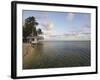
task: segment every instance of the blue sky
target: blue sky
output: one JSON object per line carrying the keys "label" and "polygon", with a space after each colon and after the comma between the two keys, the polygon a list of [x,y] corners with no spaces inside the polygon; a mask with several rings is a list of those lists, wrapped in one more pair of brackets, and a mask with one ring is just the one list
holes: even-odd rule
{"label": "blue sky", "polygon": [[[54,38],[53,37],[53,36],[55,37],[56,35],[56,38],[60,38],[59,37],[65,40],[69,39],[73,39],[74,41],[74,39],[79,40],[81,39],[86,40],[90,39],[90,35],[91,23],[91,14],[87,13],[80,13],[64,12],[54,12],[48,11],[50,12],[42,11],[27,10],[23,10],[23,25],[25,20],[25,19],[29,17],[29,16],[33,16],[37,19],[35,20],[40,24],[36,27],[39,28],[41,28],[44,33],[45,36],[49,38],[50,37]],[[67,39],[66,37],[67,35]]]}

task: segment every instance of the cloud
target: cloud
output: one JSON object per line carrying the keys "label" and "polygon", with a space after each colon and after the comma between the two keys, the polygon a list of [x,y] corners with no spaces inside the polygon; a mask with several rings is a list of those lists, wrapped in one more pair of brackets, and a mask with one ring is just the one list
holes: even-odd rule
{"label": "cloud", "polygon": [[75,14],[73,13],[68,13],[67,16],[67,20],[69,21],[73,21],[73,20],[75,16]]}
{"label": "cloud", "polygon": [[89,32],[68,32],[70,33],[66,33],[63,35],[67,38],[71,38],[70,39],[72,38],[75,39],[79,39],[80,41],[80,38],[84,40],[85,39],[86,40],[90,39],[91,33]]}
{"label": "cloud", "polygon": [[90,36],[91,35],[90,26],[87,25],[87,26],[75,28],[71,28],[71,30],[70,30],[64,34],[66,37],[72,37],[83,38],[81,37],[86,38],[88,39]]}
{"label": "cloud", "polygon": [[38,12],[38,15],[37,13],[36,18],[42,22],[49,21],[48,12]]}
{"label": "cloud", "polygon": [[83,26],[86,28],[90,28],[90,26],[88,25]]}
{"label": "cloud", "polygon": [[44,35],[48,36],[52,35],[52,32],[50,31],[44,31]]}
{"label": "cloud", "polygon": [[53,23],[49,22],[50,23],[46,23],[42,24],[42,25],[44,29],[45,30],[49,31],[53,29],[54,26]]}
{"label": "cloud", "polygon": [[54,27],[54,24],[53,23],[49,18],[48,12],[39,12],[39,13],[36,17],[39,22],[39,27],[40,25],[43,31],[44,35],[49,36],[53,34],[53,31],[52,31]]}
{"label": "cloud", "polygon": [[49,23],[43,23],[45,24],[42,23],[44,34],[44,35],[48,36],[53,34],[53,32],[54,24],[51,22],[47,22]]}

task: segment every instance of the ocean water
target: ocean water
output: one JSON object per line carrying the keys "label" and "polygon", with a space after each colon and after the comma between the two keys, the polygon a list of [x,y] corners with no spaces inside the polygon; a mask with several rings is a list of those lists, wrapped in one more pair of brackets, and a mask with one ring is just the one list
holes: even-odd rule
{"label": "ocean water", "polygon": [[89,66],[91,65],[90,61],[91,63],[91,47],[90,49],[91,45],[90,47],[91,42],[89,41],[43,41],[45,42],[41,42],[40,44],[35,45],[32,47],[30,48],[32,48],[32,52],[28,54],[25,57],[24,55],[23,62],[23,69],[32,69],[47,68],[52,68],[67,67],[76,67]]}

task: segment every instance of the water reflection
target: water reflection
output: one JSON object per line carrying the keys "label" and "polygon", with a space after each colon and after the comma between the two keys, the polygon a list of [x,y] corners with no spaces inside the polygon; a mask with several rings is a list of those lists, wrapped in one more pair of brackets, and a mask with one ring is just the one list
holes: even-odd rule
{"label": "water reflection", "polygon": [[[44,68],[48,68],[63,67],[70,67],[85,66],[90,66],[90,41],[85,41],[73,42],[69,41],[71,42],[66,41],[60,42],[54,42],[50,41],[52,42],[43,42],[40,44],[34,45],[33,47],[29,44],[23,44],[23,53],[24,55],[26,51],[27,53],[27,54],[23,56],[23,69],[31,69]],[[27,48],[24,47],[26,46]]]}

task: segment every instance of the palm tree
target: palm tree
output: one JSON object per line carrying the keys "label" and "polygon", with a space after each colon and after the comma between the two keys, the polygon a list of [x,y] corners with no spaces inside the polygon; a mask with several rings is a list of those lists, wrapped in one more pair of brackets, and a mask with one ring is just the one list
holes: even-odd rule
{"label": "palm tree", "polygon": [[39,35],[42,34],[42,30],[39,28],[37,31],[38,36]]}
{"label": "palm tree", "polygon": [[29,17],[25,19],[25,23],[23,27],[23,38],[27,38],[25,37],[30,36],[31,33],[33,37],[34,36],[37,36],[37,32],[36,27],[38,24],[36,21],[35,17],[31,16],[33,17]]}

